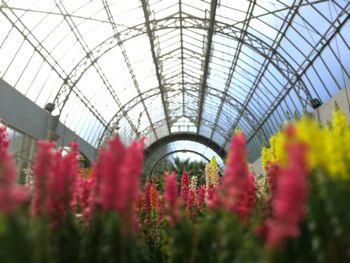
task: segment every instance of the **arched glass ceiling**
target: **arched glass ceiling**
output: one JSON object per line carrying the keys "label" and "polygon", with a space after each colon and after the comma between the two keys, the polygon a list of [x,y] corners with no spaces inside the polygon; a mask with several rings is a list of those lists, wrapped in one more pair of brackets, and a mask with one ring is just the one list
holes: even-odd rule
{"label": "arched glass ceiling", "polygon": [[316,98],[323,102],[327,100],[339,90],[349,84],[350,76],[349,14],[350,4],[349,0],[253,0],[249,1],[211,0],[103,0],[99,1],[77,0],[2,0],[0,6],[0,77],[40,106],[52,101],[57,106],[53,114],[60,115],[60,120],[84,139],[96,147],[112,134],[119,133],[125,142],[144,134],[147,138],[146,145],[170,134],[184,132],[205,136],[227,150],[230,135],[239,126],[246,134],[249,142],[250,160],[256,159],[267,137],[275,131],[288,116],[300,112],[304,109],[311,111],[310,100]]}

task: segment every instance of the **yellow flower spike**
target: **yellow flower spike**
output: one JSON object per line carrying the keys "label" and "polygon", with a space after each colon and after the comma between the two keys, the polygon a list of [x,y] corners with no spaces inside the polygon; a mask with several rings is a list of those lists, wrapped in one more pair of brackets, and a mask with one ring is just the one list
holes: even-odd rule
{"label": "yellow flower spike", "polygon": [[285,148],[286,139],[285,134],[281,131],[280,131],[275,135],[277,135],[275,141],[275,161],[277,161],[284,165],[286,161]]}
{"label": "yellow flower spike", "polygon": [[348,126],[348,125],[345,113],[342,111],[338,109],[337,109],[332,112],[333,121],[332,119],[332,128],[334,129],[338,129],[339,131],[343,131],[347,130]]}
{"label": "yellow flower spike", "polygon": [[330,175],[343,178],[350,178],[348,171],[349,154],[349,148],[350,144],[348,135],[349,133],[349,127],[347,122],[345,113],[337,109],[333,111],[333,119],[330,126],[326,130],[327,137],[326,142],[326,149],[327,159],[324,164],[326,169]]}
{"label": "yellow flower spike", "polygon": [[285,151],[284,147],[286,139],[284,133],[280,131],[273,135],[270,139],[270,148],[265,148],[265,161],[265,166],[267,162],[268,161],[277,161],[283,163],[285,160]]}
{"label": "yellow flower spike", "polygon": [[295,122],[296,130],[296,139],[305,142],[308,146],[308,152],[307,156],[308,162],[309,167],[312,169],[323,163],[324,155],[323,142],[324,138],[323,137],[323,133],[322,129],[317,122],[308,116],[305,116]]}
{"label": "yellow flower spike", "polygon": [[346,156],[349,166],[350,164],[349,165],[350,160],[350,148],[349,150],[350,142],[350,128],[348,128],[345,133],[345,140],[348,144],[347,143],[347,148],[345,149],[346,151]]}
{"label": "yellow flower spike", "polygon": [[[333,119],[329,126],[322,127],[313,119],[307,115],[295,121],[295,139],[305,142],[308,146],[308,152],[307,159],[310,169],[323,168],[331,176],[339,177],[350,180],[350,128],[345,113],[338,109],[333,111]],[[286,157],[285,152],[286,137],[284,133],[280,131],[270,137],[270,148],[263,147],[261,157],[263,169],[265,168],[268,161],[277,161],[284,166]]]}
{"label": "yellow flower spike", "polygon": [[275,134],[275,135],[271,136],[269,141],[270,145],[269,147],[263,147],[262,150],[261,159],[262,163],[262,167],[264,170],[266,166],[268,161],[276,161],[283,162],[285,158],[284,147],[285,142],[285,138],[284,134],[280,131]]}
{"label": "yellow flower spike", "polygon": [[273,135],[270,139],[270,160],[272,161],[276,160],[275,150],[276,148],[276,140],[277,134]]}
{"label": "yellow flower spike", "polygon": [[261,158],[262,168],[265,169],[268,161],[271,159],[270,156],[270,149],[266,147],[263,147],[262,149]]}
{"label": "yellow flower spike", "polygon": [[210,161],[209,168],[209,180],[212,185],[216,186],[218,183],[219,179],[218,170],[218,166],[217,161],[215,157],[212,157]]}

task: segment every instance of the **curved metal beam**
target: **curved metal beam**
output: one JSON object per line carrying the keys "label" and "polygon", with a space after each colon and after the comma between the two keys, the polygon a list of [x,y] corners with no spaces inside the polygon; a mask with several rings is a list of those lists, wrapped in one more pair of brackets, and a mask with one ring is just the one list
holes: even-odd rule
{"label": "curved metal beam", "polygon": [[205,59],[203,73],[200,87],[199,102],[198,109],[197,130],[197,134],[199,133],[202,114],[204,101],[205,91],[207,86],[207,82],[209,69],[210,56],[212,44],[212,40],[214,33],[215,18],[217,6],[217,0],[213,0],[211,1],[210,14],[210,18],[208,28],[206,48],[205,54]]}
{"label": "curved metal beam", "polygon": [[[244,37],[248,30],[249,24],[251,20],[253,15],[253,11],[256,4],[256,0],[252,0],[254,1],[250,1],[246,15],[244,20],[243,25],[241,32],[237,46],[235,50],[235,53],[232,60],[231,66],[230,66],[225,85],[224,92],[227,93],[229,88],[230,87],[233,76],[236,71],[237,65],[240,59],[239,58],[242,52],[243,42]],[[221,101],[218,112],[215,119],[214,123],[214,127],[210,136],[210,138],[212,138],[214,134],[217,124],[221,115],[221,113],[226,97],[224,97]],[[203,96],[203,100],[200,105],[201,108],[200,108],[198,120],[198,127],[200,127],[202,110],[203,105],[204,101],[204,97]],[[246,105],[244,105],[242,110],[238,112],[238,116],[239,115],[244,112]],[[230,129],[230,133],[234,133],[232,129]]]}
{"label": "curved metal beam", "polygon": [[[162,119],[154,123],[155,130],[163,126],[166,126],[166,122],[165,119]],[[218,127],[218,131],[222,136],[224,139],[229,138],[230,138],[230,135],[225,132],[227,131],[219,126]],[[203,125],[209,128],[210,128],[213,126],[213,122],[212,122],[209,120],[203,119]],[[146,136],[151,132],[151,128],[150,126],[140,132]],[[195,134],[197,133],[185,132],[179,132],[178,133],[174,133],[170,134],[160,138],[162,138],[176,134],[182,133],[189,134]],[[128,137],[130,138],[124,138],[127,140],[131,140],[135,138],[133,137]],[[204,137],[211,141],[210,139],[202,135],[198,135]],[[154,142],[150,143],[153,144]]]}
{"label": "curved metal beam", "polygon": [[[346,10],[350,8],[350,2],[348,2],[346,6],[333,22],[330,25],[327,31],[323,35],[323,36],[312,50],[308,57],[305,59],[303,64],[299,66],[298,70],[296,72],[296,80],[294,80],[294,83],[304,75],[307,70],[321,54],[323,50],[327,47],[332,40],[346,23],[350,20],[350,13],[349,15],[350,10]],[[271,105],[271,108],[268,113],[259,123],[259,124],[253,131],[247,139],[247,143],[249,143],[260,128],[261,128],[271,115],[272,113],[280,104],[287,95],[288,94],[280,94],[280,98],[275,105]],[[343,18],[343,20],[340,19]],[[300,71],[300,73],[297,72]]]}
{"label": "curved metal beam", "polygon": [[[282,75],[288,80],[293,80],[293,86],[285,88],[280,92],[284,94],[287,93],[296,86],[297,82],[299,83],[300,87],[296,87],[300,90],[303,90],[307,98],[304,100],[307,102],[310,97],[303,80],[295,76],[295,71],[284,57],[263,40],[249,32],[247,32],[243,44],[255,51],[265,58],[269,60]],[[89,57],[84,57],[70,73],[67,78],[68,81],[62,85],[57,94],[54,103],[58,106],[58,110],[62,111],[66,101],[66,97],[82,77],[85,72],[92,64]],[[143,23],[132,28],[121,31],[119,40],[113,36],[107,39],[93,49],[92,52],[97,60],[112,49],[121,43],[129,40],[143,34],[147,34]],[[221,22],[216,22],[214,29],[214,32],[222,34],[237,40],[238,42],[240,40],[239,35],[241,29]],[[177,24],[179,21],[179,17],[169,17],[169,18],[153,21],[153,27],[152,31],[163,30],[174,28],[178,28]],[[183,28],[198,28],[208,30],[205,26],[208,22],[208,19],[193,17],[183,17]],[[268,58],[272,50],[273,56]],[[301,101],[300,101],[302,105],[306,102]]]}
{"label": "curved metal beam", "polygon": [[[120,42],[121,40],[119,34],[119,30],[114,20],[113,15],[110,9],[110,7],[107,1],[108,0],[102,0],[104,7],[105,10],[107,14],[108,20],[109,20],[113,30],[116,37],[120,43],[119,47],[122,53],[123,57],[128,69],[130,75],[136,89],[141,98],[142,105],[145,110],[146,115],[149,122],[152,127],[153,132],[156,138],[158,137],[158,136],[153,126],[153,122],[150,116],[149,111],[142,98],[141,91],[133,68],[130,61],[129,56],[128,56],[124,46],[123,42]],[[137,133],[139,127],[136,127],[137,131],[135,132]]]}
{"label": "curved metal beam", "polygon": [[[106,138],[110,137],[115,129],[114,126],[118,124],[120,120],[123,116],[123,112],[127,113],[131,110],[138,104],[140,103],[140,95],[144,96],[144,100],[151,98],[160,94],[160,93],[158,88],[153,88],[142,93],[129,100],[128,102],[124,104],[122,109],[119,109],[117,113],[111,118],[101,136],[98,145],[101,146]],[[239,112],[244,108],[243,104],[231,95],[227,93],[225,94],[220,90],[210,86],[210,90],[209,94],[218,98],[226,97],[226,100],[228,104]],[[243,114],[243,118],[247,120],[247,121],[253,129],[255,125],[259,121],[254,114],[248,109],[246,109]],[[262,130],[263,135],[265,140],[268,141],[268,137],[264,130]],[[183,84],[181,83],[175,83],[169,86],[174,86],[178,84]],[[189,83],[184,83],[187,85]]]}
{"label": "curved metal beam", "polygon": [[[221,127],[222,126],[217,126],[217,129],[218,133],[222,135],[222,137],[226,139],[231,137],[230,134],[228,134],[226,129]],[[214,123],[212,121],[205,119],[203,119],[203,125],[209,128],[213,128],[212,127]],[[156,122],[155,123],[155,127],[158,128],[162,126],[164,126],[165,120],[163,119]],[[142,134],[148,135],[151,130],[149,126],[147,128],[142,131]],[[185,117],[189,117],[189,118],[191,117],[187,116]],[[172,134],[174,134],[173,132]]]}
{"label": "curved metal beam", "polygon": [[[230,130],[232,133],[237,126],[238,125],[244,111],[244,110],[248,108],[248,105],[254,94],[265,73],[268,69],[269,64],[271,60],[265,60],[263,63],[262,67],[260,69],[258,74],[253,83],[252,87],[246,97],[243,110],[234,121],[231,126]],[[302,0],[299,0],[299,4],[295,5],[296,0],[294,0],[293,6],[294,7],[289,10],[287,15],[275,39],[279,39],[274,47],[275,51],[280,45],[282,38],[279,38],[280,35],[285,35],[287,30],[290,26],[291,21],[293,20],[299,9]],[[230,83],[233,76],[233,72],[231,72],[231,74],[227,80],[226,86],[227,90],[230,84]],[[270,56],[274,55],[273,54],[273,50],[270,51]],[[225,147],[228,142],[229,141],[226,141],[223,147]],[[310,94],[307,95],[311,98],[308,99],[312,99]],[[307,106],[302,104],[302,108],[303,107]],[[266,140],[267,144],[270,140]],[[272,42],[275,43],[276,41]],[[220,111],[222,108],[221,106]]]}
{"label": "curved metal beam", "polygon": [[155,68],[155,72],[157,77],[159,88],[161,92],[161,97],[165,116],[169,133],[171,132],[170,127],[169,115],[165,96],[165,91],[163,90],[163,86],[161,73],[159,63],[159,61],[156,54],[155,43],[154,44],[155,39],[154,32],[151,27],[150,14],[150,8],[147,0],[141,0],[142,7],[144,15],[145,21],[145,26],[147,30],[147,34],[148,36],[151,49],[152,57]]}
{"label": "curved metal beam", "polygon": [[222,159],[224,159],[226,155],[226,151],[223,149],[217,144],[211,140],[201,135],[193,133],[175,133],[177,134],[172,134],[161,138],[147,147],[144,151],[145,160],[154,151],[158,148],[166,144],[177,141],[182,140],[188,140],[200,143],[208,147],[218,154]]}

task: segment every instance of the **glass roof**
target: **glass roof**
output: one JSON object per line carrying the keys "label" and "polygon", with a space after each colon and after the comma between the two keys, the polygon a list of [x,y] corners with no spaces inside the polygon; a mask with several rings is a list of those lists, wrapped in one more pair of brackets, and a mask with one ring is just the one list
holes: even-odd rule
{"label": "glass roof", "polygon": [[119,133],[125,142],[141,136],[146,136],[146,146],[173,133],[185,132],[205,136],[227,150],[232,132],[237,128],[242,129],[247,135],[251,161],[255,160],[270,134],[275,132],[290,115],[299,114],[304,110],[312,111],[311,100],[316,98],[323,103],[338,91],[348,85],[350,80],[350,22],[350,0],[250,0],[235,1],[229,0],[105,0],[99,1],[77,0],[1,0],[0,5],[0,77],[41,107],[50,102],[55,104],[54,115],[59,115],[62,122],[89,143],[98,148],[112,134]]}

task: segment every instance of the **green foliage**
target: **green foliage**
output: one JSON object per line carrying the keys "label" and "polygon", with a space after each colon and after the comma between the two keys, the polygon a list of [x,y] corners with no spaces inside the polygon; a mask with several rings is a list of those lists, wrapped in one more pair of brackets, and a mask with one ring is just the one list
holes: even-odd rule
{"label": "green foliage", "polygon": [[138,216],[140,224],[139,229],[133,231],[125,227],[116,212],[102,212],[94,214],[88,224],[84,224],[79,218],[72,219],[65,227],[55,228],[43,217],[29,217],[24,209],[19,209],[9,215],[0,214],[0,262],[53,262],[86,262],[90,263],[99,262],[158,262],[162,263],[185,262],[217,263],[238,262],[349,262],[350,256],[350,222],[347,205],[350,200],[350,189],[348,180],[331,177],[321,171],[314,171],[309,176],[309,193],[305,217],[299,227],[300,233],[298,237],[285,239],[280,246],[272,249],[265,246],[264,237],[256,234],[255,229],[266,219],[264,215],[267,197],[269,193],[265,177],[255,178],[258,186],[256,201],[256,207],[250,211],[250,215],[247,221],[242,221],[233,213],[219,208],[210,210],[205,207],[191,216],[184,206],[180,206],[180,218],[173,224],[169,223],[166,216],[159,218],[157,210],[152,210],[149,218],[146,213],[140,212]]}
{"label": "green foliage", "polygon": [[172,171],[176,173],[178,181],[182,178],[180,178],[183,172],[187,172],[189,175],[189,177],[194,176],[198,176],[198,180],[199,184],[203,184],[205,179],[203,175],[204,175],[205,163],[201,161],[191,161],[190,159],[186,159],[184,160],[180,158],[177,157],[171,160],[165,159],[158,165],[153,174],[152,177],[156,178],[160,178],[156,181],[162,181],[163,178],[166,171],[167,172]]}

